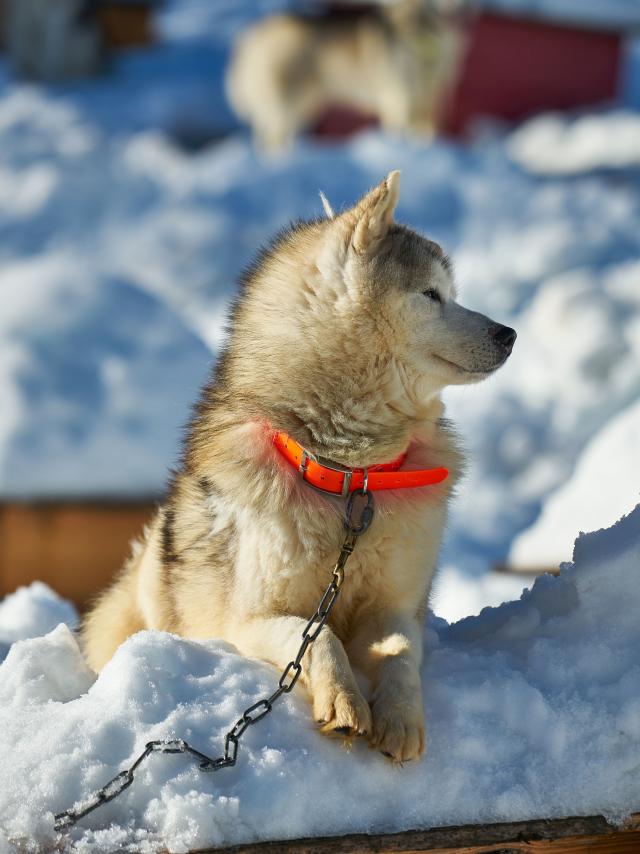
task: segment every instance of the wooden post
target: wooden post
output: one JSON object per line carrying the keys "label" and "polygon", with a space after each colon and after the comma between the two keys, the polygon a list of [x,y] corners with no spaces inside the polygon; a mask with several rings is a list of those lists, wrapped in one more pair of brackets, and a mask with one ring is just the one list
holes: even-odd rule
{"label": "wooden post", "polygon": [[108,583],[119,569],[129,552],[131,539],[141,533],[144,525],[151,518],[155,505],[150,501],[128,503],[92,502],[88,503],[70,502],[8,503],[0,504],[0,596],[6,595],[19,586],[40,580],[48,584],[62,596],[70,599],[81,609]]}
{"label": "wooden post", "polygon": [[134,3],[115,0],[104,0],[97,7],[96,11],[105,43],[110,48],[121,48],[145,45],[153,43],[153,33],[151,23],[152,4],[140,2]]}

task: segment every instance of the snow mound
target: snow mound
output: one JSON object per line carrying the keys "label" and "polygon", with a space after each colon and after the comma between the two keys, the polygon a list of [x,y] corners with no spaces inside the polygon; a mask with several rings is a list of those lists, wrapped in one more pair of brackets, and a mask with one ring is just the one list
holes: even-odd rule
{"label": "snow mound", "polygon": [[62,599],[44,583],[34,582],[29,586],[20,588],[0,601],[0,661],[5,657],[11,644],[16,641],[45,635],[61,623],[65,624],[73,630],[78,622],[77,612],[71,603]]}
{"label": "snow mound", "polygon": [[[425,634],[424,694],[430,743],[426,759],[397,770],[360,742],[349,753],[317,732],[302,688],[282,700],[273,713],[246,733],[236,767],[211,775],[182,756],[151,756],[138,771],[133,785],[70,832],[78,851],[179,851],[258,840],[364,831],[397,831],[413,827],[599,813],[620,820],[640,805],[640,666],[636,657],[640,642],[638,564],[640,557],[640,506],[610,529],[579,537],[572,565],[565,565],[559,577],[543,576],[520,599],[451,625],[432,617]],[[125,643],[94,682],[68,629],[61,626],[44,638],[17,642],[0,668],[0,753],[4,757],[5,783],[0,789],[0,822],[7,841],[54,846],[53,814],[85,798],[132,761],[149,739],[182,737],[204,752],[219,756],[224,732],[246,706],[273,690],[278,674],[271,666],[244,658],[219,640],[199,644],[163,633],[141,632]]]}
{"label": "snow mound", "polygon": [[481,0],[480,6],[487,9],[498,9],[514,15],[520,15],[534,19],[540,19],[588,28],[601,26],[607,30],[623,29],[636,27],[640,21],[640,12],[636,0],[609,0],[605,3],[593,2],[586,0]]}
{"label": "snow mound", "polygon": [[509,563],[513,568],[553,567],[570,556],[574,538],[579,531],[588,530],[598,525],[610,525],[640,499],[640,404],[638,400],[606,425],[587,446],[572,477],[548,498],[541,514],[533,525],[516,538],[511,548]]}
{"label": "snow mound", "polygon": [[58,495],[61,483],[77,495],[153,494],[161,490],[167,475],[167,463],[176,458],[180,429],[208,369],[209,352],[161,300],[139,288],[129,278],[99,273],[72,252],[58,251],[45,259],[24,259],[4,266],[0,287],[13,287],[13,296],[0,317],[0,404],[4,403],[0,428],[0,479],[8,478],[12,496]]}
{"label": "snow mound", "polygon": [[535,172],[553,174],[576,174],[596,169],[607,169],[623,167],[640,167],[640,116],[621,111],[597,115],[580,116],[572,121],[561,115],[547,114],[531,119],[511,135],[508,148],[515,161]]}

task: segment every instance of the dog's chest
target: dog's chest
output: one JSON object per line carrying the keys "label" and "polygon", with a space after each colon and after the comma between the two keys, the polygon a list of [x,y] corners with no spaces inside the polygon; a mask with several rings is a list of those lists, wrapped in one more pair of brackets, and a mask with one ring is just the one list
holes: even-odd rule
{"label": "dog's chest", "polygon": [[[241,526],[243,530],[236,569],[236,584],[244,605],[252,610],[266,609],[305,615],[314,613],[323,592],[329,584],[345,533],[342,523],[334,515],[324,518],[321,513],[302,521],[287,513],[277,516],[271,515]],[[337,628],[348,626],[357,614],[368,609],[400,608],[412,610],[420,605],[429,583],[440,538],[444,514],[439,504],[432,502],[401,503],[394,511],[382,502],[368,531],[359,538],[345,569],[344,582],[331,620]],[[429,547],[430,541],[436,545],[435,549]]]}

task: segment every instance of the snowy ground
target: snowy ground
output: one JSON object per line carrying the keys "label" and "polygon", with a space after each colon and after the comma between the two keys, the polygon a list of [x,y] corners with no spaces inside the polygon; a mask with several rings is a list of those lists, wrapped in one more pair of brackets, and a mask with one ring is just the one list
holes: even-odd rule
{"label": "snowy ground", "polygon": [[[173,852],[258,840],[362,831],[381,832],[436,825],[600,813],[619,821],[640,805],[640,668],[637,655],[640,642],[638,567],[640,560],[640,506],[610,530],[582,536],[576,543],[574,565],[565,565],[559,577],[542,576],[523,598],[451,625],[432,617],[425,634],[426,662],[423,673],[429,744],[426,760],[397,769],[359,742],[350,752],[317,733],[304,692],[298,689],[246,735],[236,768],[206,775],[184,757],[154,755],[137,771],[135,783],[118,798],[84,820],[70,835],[78,852],[169,850]],[[239,657],[233,648],[219,641],[195,643],[162,633],[143,632],[126,642],[96,680],[84,663],[73,636],[63,624],[45,637],[15,643],[0,670],[0,751],[5,775],[0,791],[0,825],[13,843],[28,839],[50,849],[54,845],[53,814],[85,798],[132,761],[149,739],[181,737],[212,756],[220,753],[223,734],[245,707],[274,690],[276,669]]]}
{"label": "snowy ground", "polygon": [[64,623],[72,629],[76,627],[78,620],[77,614],[72,604],[63,600],[46,585],[40,582],[35,582],[28,587],[22,587],[0,601],[0,662],[5,658],[12,644],[17,641],[41,636],[56,628],[60,623]]}
{"label": "snowy ground", "polygon": [[[626,164],[569,176],[535,176],[513,162],[512,148],[522,157],[524,129],[462,149],[442,142],[431,145],[403,143],[372,132],[341,148],[301,143],[286,161],[265,163],[256,158],[245,138],[234,137],[193,155],[177,147],[165,133],[149,130],[108,135],[71,104],[24,86],[0,96],[0,288],[9,295],[0,318],[0,492],[16,496],[157,494],[178,451],[180,428],[222,337],[222,321],[238,273],[263,241],[294,216],[319,214],[318,187],[338,206],[349,203],[394,166],[405,174],[399,216],[442,242],[455,259],[464,302],[516,327],[520,335],[511,361],[495,378],[480,386],[449,394],[449,403],[474,463],[453,517],[445,560],[468,572],[482,572],[489,561],[504,558],[515,535],[534,521],[547,495],[571,475],[583,450],[614,415],[632,404],[640,393],[640,171]],[[625,122],[640,128],[640,117],[628,113]],[[614,113],[601,121],[618,122]]]}
{"label": "snowy ground", "polygon": [[[266,163],[255,156],[246,137],[236,134],[195,151],[175,140],[226,131],[235,126],[222,98],[221,70],[230,37],[256,10],[256,4],[177,1],[167,6],[158,25],[165,40],[158,48],[126,55],[113,66],[112,75],[93,83],[50,89],[8,82],[0,93],[0,289],[6,296],[0,316],[0,496],[158,495],[178,451],[181,426],[222,340],[223,318],[238,275],[262,243],[293,218],[319,214],[319,187],[337,207],[348,204],[393,167],[404,171],[399,217],[441,241],[454,258],[464,302],[516,327],[519,337],[512,359],[496,377],[481,386],[448,394],[449,408],[467,444],[472,465],[454,510],[443,558],[443,581],[482,576],[493,562],[507,559],[513,540],[535,522],[547,500],[573,474],[582,455],[610,421],[640,398],[640,115],[621,110],[576,117],[539,117],[506,135],[483,136],[469,146],[408,142],[369,132],[344,147],[301,142],[288,158]],[[595,497],[575,494],[570,528],[558,542],[546,541],[545,554],[517,555],[522,566],[554,565],[570,556],[570,543],[583,526],[597,524],[589,509]],[[635,504],[635,475],[630,465],[622,475],[627,511]],[[465,612],[449,598],[436,605],[449,619]],[[494,601],[485,582],[474,590],[478,604]]]}
{"label": "snowy ground", "polygon": [[[320,214],[319,188],[337,208],[350,203],[394,167],[404,171],[399,217],[442,243],[455,261],[463,302],[517,328],[519,341],[507,366],[489,382],[447,394],[448,407],[468,447],[471,468],[453,508],[433,608],[450,622],[517,596],[525,581],[486,574],[492,563],[509,559],[516,567],[552,567],[570,558],[576,534],[610,525],[640,501],[640,115],[622,108],[579,116],[541,116],[508,133],[486,133],[468,146],[402,141],[372,131],[341,147],[301,141],[287,159],[265,162],[256,156],[224,103],[220,74],[232,34],[260,8],[280,8],[280,2],[172,0],[161,15],[162,46],[123,56],[103,80],[53,90],[15,83],[0,65],[0,497],[158,495],[178,451],[181,426],[222,341],[223,318],[238,276],[260,244],[291,219]],[[633,651],[638,649],[636,575],[640,552],[640,510],[611,532],[579,539],[576,567],[540,581],[523,600],[451,625],[433,617],[426,634],[425,691],[431,742],[428,761],[397,773],[360,746],[348,757],[315,734],[303,694],[296,694],[246,739],[250,748],[236,770],[212,780],[179,757],[153,757],[124,798],[85,823],[78,851],[149,848],[162,843],[175,850],[256,838],[603,811],[615,817],[638,807],[640,678]],[[273,686],[274,672],[264,664],[249,665],[222,643],[197,645],[161,635],[140,635],[128,644],[94,684],[67,629],[24,642],[77,619],[73,608],[40,585],[0,602],[0,661],[16,642],[0,672],[0,749],[11,775],[0,783],[0,823],[14,840],[29,835],[46,847],[51,842],[51,814],[105,781],[152,737],[185,736],[206,752],[217,752],[222,731],[243,706]],[[337,806],[330,781],[346,780]],[[291,796],[303,780],[309,797]],[[400,772],[412,796],[401,797]]]}

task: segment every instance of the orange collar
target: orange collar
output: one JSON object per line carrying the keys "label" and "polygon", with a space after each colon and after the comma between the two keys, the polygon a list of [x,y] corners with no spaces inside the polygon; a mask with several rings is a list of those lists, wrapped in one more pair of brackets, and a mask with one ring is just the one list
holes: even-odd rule
{"label": "orange collar", "polygon": [[274,432],[273,437],[274,445],[285,458],[300,471],[304,481],[318,490],[343,497],[358,489],[362,489],[367,481],[367,489],[373,491],[425,486],[440,483],[448,477],[448,470],[443,467],[428,469],[405,471],[398,471],[406,458],[406,453],[388,463],[371,466],[367,469],[358,468],[352,469],[327,464],[307,451],[289,435],[283,432]]}

